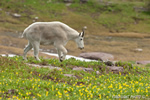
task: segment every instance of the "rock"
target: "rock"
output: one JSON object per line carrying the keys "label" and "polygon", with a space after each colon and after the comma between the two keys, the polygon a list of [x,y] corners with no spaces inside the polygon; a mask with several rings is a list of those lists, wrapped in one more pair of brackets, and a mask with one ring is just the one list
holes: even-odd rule
{"label": "rock", "polygon": [[13,17],[20,18],[21,16],[22,15],[15,13],[11,15],[15,16]]}
{"label": "rock", "polygon": [[16,91],[13,89],[9,89],[8,92],[8,94],[14,94]]}
{"label": "rock", "polygon": [[87,30],[87,26],[84,26],[83,29],[86,30]]}
{"label": "rock", "polygon": [[10,15],[10,12],[4,12],[8,15]]}
{"label": "rock", "polygon": [[110,66],[114,66],[115,65],[115,61],[108,61],[104,62],[106,64],[104,65]]}
{"label": "rock", "polygon": [[47,3],[51,3],[52,1],[53,0],[48,0]]}
{"label": "rock", "polygon": [[148,10],[144,7],[133,7],[133,9],[137,12],[141,12],[146,11]]}
{"label": "rock", "polygon": [[137,48],[133,50],[136,52],[142,52],[144,50],[140,48]]}
{"label": "rock", "polygon": [[77,77],[72,74],[64,74],[64,76],[77,78]]}
{"label": "rock", "polygon": [[106,38],[106,39],[111,40],[113,38],[109,36],[107,37]]}
{"label": "rock", "polygon": [[96,71],[96,74],[99,75],[101,73],[98,71]]}
{"label": "rock", "polygon": [[92,52],[88,53],[82,53],[78,56],[85,58],[95,60],[99,60],[104,61],[113,60],[114,58],[114,56],[110,54],[101,52]]}
{"label": "rock", "polygon": [[35,17],[33,20],[33,22],[36,22],[39,18],[40,17]]}
{"label": "rock", "polygon": [[150,61],[136,61],[136,64],[144,64],[142,65],[150,64]]}
{"label": "rock", "polygon": [[90,71],[88,72],[93,71],[94,71],[93,68],[83,68],[84,71]]}
{"label": "rock", "polygon": [[66,3],[66,6],[69,6],[73,3]]}
{"label": "rock", "polygon": [[45,66],[36,64],[32,64],[26,63],[27,65],[36,67],[41,68],[45,68],[54,69],[61,70],[63,69],[59,67],[49,66]]}
{"label": "rock", "polygon": [[111,66],[107,66],[108,69],[113,72],[123,72],[124,70],[124,68],[123,67]]}
{"label": "rock", "polygon": [[87,0],[80,0],[81,3],[87,3],[89,1]]}
{"label": "rock", "polygon": [[64,0],[65,3],[72,3],[74,1],[72,0]]}
{"label": "rock", "polygon": [[31,20],[34,22],[36,22],[36,20]]}
{"label": "rock", "polygon": [[35,20],[38,20],[39,18],[40,17],[35,17]]}
{"label": "rock", "polygon": [[82,67],[76,67],[71,70],[83,71],[81,70],[83,70]]}
{"label": "rock", "polygon": [[76,67],[71,70],[74,70],[83,71],[81,70],[85,71],[89,71],[87,72],[94,71],[93,68],[88,68],[80,67]]}

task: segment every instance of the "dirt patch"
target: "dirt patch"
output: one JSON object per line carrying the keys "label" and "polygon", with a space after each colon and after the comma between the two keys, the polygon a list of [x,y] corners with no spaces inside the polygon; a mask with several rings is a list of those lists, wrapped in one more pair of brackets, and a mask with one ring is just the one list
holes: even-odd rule
{"label": "dirt patch", "polygon": [[[114,60],[130,61],[145,60],[149,60],[149,58],[148,54],[150,54],[150,47],[149,43],[150,43],[149,35],[144,34],[140,33],[132,33],[128,32],[127,34],[125,33],[106,33],[102,35],[90,35],[86,34],[85,37],[84,41],[85,43],[85,49],[81,50],[78,49],[75,42],[71,41],[70,40],[66,46],[69,55],[79,56],[80,53],[91,52],[101,52],[108,53],[112,54],[115,58]],[[29,42],[25,39],[22,39],[18,38],[19,34],[16,34],[12,32],[7,32],[4,34],[1,33],[0,42],[0,53],[3,54],[3,53],[6,54],[13,53],[11,54],[21,55],[23,54],[23,50],[25,46]],[[52,53],[56,53],[56,51],[53,45],[47,46],[42,46],[41,44],[40,49],[43,51]],[[138,48],[142,49],[142,52],[138,52],[134,50]],[[39,53],[41,54],[38,56],[44,56],[45,58],[49,58],[49,56]],[[28,53],[28,56],[33,56],[33,51]],[[111,34],[113,35],[110,35]]]}

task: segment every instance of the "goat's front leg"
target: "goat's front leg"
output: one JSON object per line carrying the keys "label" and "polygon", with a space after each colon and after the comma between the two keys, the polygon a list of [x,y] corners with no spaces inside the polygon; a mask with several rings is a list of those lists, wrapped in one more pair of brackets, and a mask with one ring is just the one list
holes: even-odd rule
{"label": "goat's front leg", "polygon": [[57,48],[55,49],[57,49],[58,57],[60,58],[62,56],[62,52]]}
{"label": "goat's front leg", "polygon": [[57,45],[57,49],[60,61],[61,61],[62,63],[63,59],[64,61],[67,53],[67,51],[63,45],[59,45],[58,47]]}
{"label": "goat's front leg", "polygon": [[33,42],[34,54],[35,59],[39,61],[40,61],[39,57],[38,56],[39,52],[39,48],[40,44],[39,42]]}

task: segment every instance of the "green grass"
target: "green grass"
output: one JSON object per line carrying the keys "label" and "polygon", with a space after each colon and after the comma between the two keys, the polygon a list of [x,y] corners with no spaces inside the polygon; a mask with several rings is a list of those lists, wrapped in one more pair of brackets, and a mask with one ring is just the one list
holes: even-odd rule
{"label": "green grass", "polygon": [[148,64],[144,67],[150,67],[150,64]]}
{"label": "green grass", "polygon": [[[149,16],[149,12],[145,12],[141,11],[138,12],[134,10],[134,7],[144,7],[146,6],[145,2],[138,0],[128,1],[122,2],[124,1],[114,0],[109,0],[102,3],[99,2],[95,0],[90,0],[85,4],[83,4],[79,3],[79,0],[75,0],[75,2],[69,6],[67,6],[61,1],[63,0],[52,0],[51,2],[39,0],[27,0],[23,1],[17,0],[1,0],[0,3],[0,8],[3,8],[0,12],[0,16],[1,18],[0,23],[1,31],[9,30],[10,31],[23,31],[28,25],[32,23],[36,16],[40,18],[36,21],[53,21],[57,20],[61,21],[78,30],[81,30],[83,26],[87,26],[88,28],[88,34],[100,34],[100,32],[129,32],[149,33],[150,25]],[[22,17],[18,18],[11,17],[13,13],[17,13],[22,15]],[[8,13],[9,11],[10,15],[6,14],[6,12]]]}
{"label": "green grass", "polygon": [[[147,68],[141,68],[137,66],[131,66],[131,63],[124,62],[120,62],[116,63],[116,66],[127,66],[129,67],[124,67],[125,71],[121,73],[121,71],[117,74],[110,72],[106,69],[106,65],[104,63],[96,62],[84,62],[73,59],[65,60],[64,62],[60,63],[58,60],[54,59],[45,59],[41,58],[41,62],[36,61],[31,57],[27,58],[30,60],[26,61],[22,61],[22,57],[15,57],[11,58],[5,57],[0,57],[0,99],[16,99],[20,100],[25,99],[36,99],[40,100],[41,99],[48,100],[53,99],[58,100],[56,99],[66,100],[70,99],[71,100],[80,100],[80,99],[84,100],[89,99],[93,100],[100,99],[104,99],[127,98],[150,98],[150,87],[149,83],[150,77],[150,69],[146,67]],[[57,66],[62,68],[62,70],[51,69],[51,70],[47,68],[38,68],[30,66],[28,66],[24,63],[34,63],[42,65],[48,65]],[[76,66],[79,67],[90,67],[94,69],[94,71],[92,72],[78,71],[73,71],[72,68]],[[66,77],[62,74],[72,74],[76,76],[77,78],[70,77]],[[98,76],[95,71],[99,71],[100,73]]]}

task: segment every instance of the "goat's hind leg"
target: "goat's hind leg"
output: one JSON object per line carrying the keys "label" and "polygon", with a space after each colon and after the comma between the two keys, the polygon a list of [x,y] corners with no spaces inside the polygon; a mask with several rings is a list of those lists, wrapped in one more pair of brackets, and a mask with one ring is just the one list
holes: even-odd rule
{"label": "goat's hind leg", "polygon": [[32,49],[32,45],[29,41],[28,44],[24,49],[23,58],[25,60],[27,60],[26,57],[27,52],[31,50]]}

